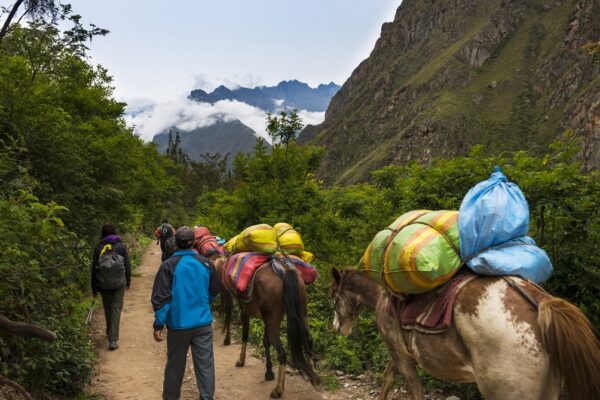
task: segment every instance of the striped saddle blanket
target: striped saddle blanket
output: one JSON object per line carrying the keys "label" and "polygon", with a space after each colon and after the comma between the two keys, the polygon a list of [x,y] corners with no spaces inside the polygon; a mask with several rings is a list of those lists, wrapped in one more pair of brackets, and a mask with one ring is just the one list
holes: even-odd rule
{"label": "striped saddle blanket", "polygon": [[441,333],[447,331],[452,324],[453,314],[453,309],[457,296],[466,285],[478,276],[477,275],[464,269],[444,285],[430,292],[420,295],[410,296],[405,301],[394,297],[388,309],[388,313],[398,317],[400,321],[402,329],[407,330],[415,330],[425,333]]}
{"label": "striped saddle blanket", "polygon": [[253,276],[259,268],[275,258],[284,263],[291,264],[300,274],[306,285],[314,282],[318,276],[316,268],[295,256],[289,256],[287,257],[262,253],[250,252],[244,252],[235,254],[229,257],[223,270],[222,282],[228,290],[233,290],[239,293],[245,292],[251,284]]}

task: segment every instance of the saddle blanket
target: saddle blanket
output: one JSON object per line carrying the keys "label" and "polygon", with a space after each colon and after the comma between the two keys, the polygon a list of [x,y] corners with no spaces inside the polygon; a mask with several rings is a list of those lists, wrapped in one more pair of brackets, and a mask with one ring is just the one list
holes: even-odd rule
{"label": "saddle blanket", "polygon": [[[223,270],[222,282],[228,290],[234,290],[238,293],[245,292],[248,288],[256,271],[263,265],[270,261],[275,257],[284,262],[286,258],[263,253],[249,252],[244,252],[235,254],[229,257]],[[301,275],[306,285],[314,282],[318,275],[316,268],[300,259],[299,257],[290,256],[288,258]]]}
{"label": "saddle blanket", "polygon": [[470,282],[477,277],[477,274],[465,271],[458,274],[446,284],[435,290],[421,295],[410,296],[407,300],[398,299],[394,297],[391,303],[392,305],[387,311],[392,314],[399,317],[402,329],[409,330],[415,330],[425,333],[441,333],[447,331],[452,323],[454,303],[459,292]]}

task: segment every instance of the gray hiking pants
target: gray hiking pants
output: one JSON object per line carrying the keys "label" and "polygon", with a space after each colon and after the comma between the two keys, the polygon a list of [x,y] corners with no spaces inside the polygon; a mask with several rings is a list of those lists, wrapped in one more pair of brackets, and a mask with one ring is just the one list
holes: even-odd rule
{"label": "gray hiking pants", "polygon": [[119,329],[121,312],[123,307],[123,297],[124,299],[125,286],[119,289],[109,290],[100,290],[102,299],[106,322],[106,331],[109,341],[119,341]]}
{"label": "gray hiking pants", "polygon": [[167,345],[168,357],[165,369],[163,392],[163,400],[179,400],[181,387],[185,371],[186,361],[188,350],[191,346],[196,381],[200,394],[200,400],[213,400],[215,388],[215,381],[214,360],[212,340],[212,326],[209,325],[188,330],[168,330],[167,337]]}

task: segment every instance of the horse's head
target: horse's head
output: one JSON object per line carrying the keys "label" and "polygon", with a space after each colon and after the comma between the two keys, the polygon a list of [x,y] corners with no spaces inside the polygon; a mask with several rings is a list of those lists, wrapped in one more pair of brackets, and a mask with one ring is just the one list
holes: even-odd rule
{"label": "horse's head", "polygon": [[333,281],[330,290],[330,294],[333,299],[334,305],[334,316],[333,327],[339,333],[344,336],[348,336],[351,332],[353,323],[357,318],[363,305],[359,288],[355,284],[353,279],[356,273],[352,270],[347,269],[340,271],[335,268],[332,269]]}

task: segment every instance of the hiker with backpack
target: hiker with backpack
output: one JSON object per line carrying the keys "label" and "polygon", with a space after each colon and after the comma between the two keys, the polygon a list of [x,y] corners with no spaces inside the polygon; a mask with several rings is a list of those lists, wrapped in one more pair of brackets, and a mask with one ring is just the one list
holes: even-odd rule
{"label": "hiker with backpack", "polygon": [[102,299],[106,322],[106,333],[108,337],[110,351],[118,348],[120,316],[122,311],[125,288],[129,289],[131,280],[131,266],[126,246],[122,242],[116,231],[115,225],[108,223],[102,225],[100,243],[95,247],[92,262],[92,272],[91,281],[92,291],[95,298],[100,292]]}
{"label": "hiker with backpack", "polygon": [[160,226],[156,228],[154,233],[157,240],[160,244],[161,252],[162,252],[161,259],[163,262],[172,255],[175,251],[175,239],[174,237],[175,231],[174,227],[170,224],[166,218],[164,218]]}
{"label": "hiker with backpack", "polygon": [[175,234],[177,250],[169,259],[162,263],[155,278],[151,301],[156,316],[153,325],[155,341],[160,342],[164,339],[163,329],[167,326],[167,361],[164,375],[163,400],[178,400],[186,368],[186,357],[191,346],[193,364],[201,400],[213,400],[215,388],[215,375],[212,336],[212,324],[213,320],[210,304],[221,288],[219,276],[212,262],[192,249],[195,239],[193,230],[188,227],[180,227]]}

